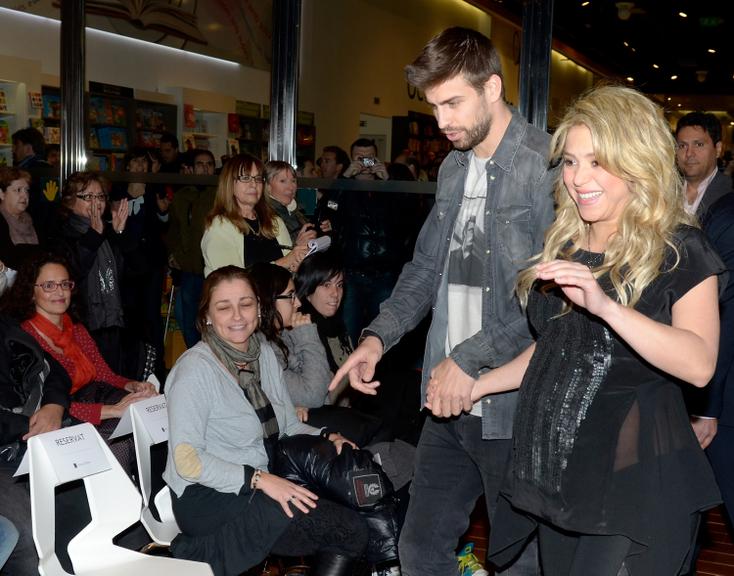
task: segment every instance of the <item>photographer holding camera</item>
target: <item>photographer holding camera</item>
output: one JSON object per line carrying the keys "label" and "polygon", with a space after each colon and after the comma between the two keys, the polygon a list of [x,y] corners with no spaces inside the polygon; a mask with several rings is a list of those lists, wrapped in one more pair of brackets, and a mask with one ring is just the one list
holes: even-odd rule
{"label": "photographer holding camera", "polygon": [[360,180],[388,180],[388,175],[386,167],[382,161],[377,158],[377,148],[374,140],[364,138],[360,138],[352,144],[351,151],[351,157],[352,161],[343,174],[343,178],[352,178]]}

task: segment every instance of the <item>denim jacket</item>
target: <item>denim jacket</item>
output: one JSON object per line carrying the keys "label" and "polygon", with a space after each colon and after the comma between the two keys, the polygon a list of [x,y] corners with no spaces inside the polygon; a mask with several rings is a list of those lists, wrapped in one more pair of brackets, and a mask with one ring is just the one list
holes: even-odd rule
{"label": "denim jacket", "polygon": [[[528,260],[542,249],[544,233],[554,216],[552,191],[558,173],[548,167],[549,135],[528,124],[513,108],[511,121],[494,155],[487,163],[488,193],[485,210],[485,228],[487,239],[481,330],[455,347],[450,355],[460,368],[472,377],[510,361],[533,342],[526,317],[516,297],[514,288],[518,273],[528,265]],[[470,155],[454,149],[445,159],[439,171],[435,205],[423,226],[417,241],[412,261],[405,265],[392,294],[382,305],[378,316],[365,331],[380,337],[386,352],[406,333],[413,329],[435,307],[442,282],[452,232],[462,201]],[[517,392],[509,392],[482,399],[483,438],[511,438]],[[446,324],[433,317],[423,364],[423,394],[432,368],[445,358],[431,349],[430,342],[438,336],[445,342]]]}

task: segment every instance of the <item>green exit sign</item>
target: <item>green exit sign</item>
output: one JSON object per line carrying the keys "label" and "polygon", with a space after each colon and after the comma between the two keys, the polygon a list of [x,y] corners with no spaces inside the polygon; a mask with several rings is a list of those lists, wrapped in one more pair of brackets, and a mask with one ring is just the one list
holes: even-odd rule
{"label": "green exit sign", "polygon": [[724,22],[723,18],[716,16],[710,16],[706,17],[699,17],[699,23],[701,27],[716,27],[720,25]]}

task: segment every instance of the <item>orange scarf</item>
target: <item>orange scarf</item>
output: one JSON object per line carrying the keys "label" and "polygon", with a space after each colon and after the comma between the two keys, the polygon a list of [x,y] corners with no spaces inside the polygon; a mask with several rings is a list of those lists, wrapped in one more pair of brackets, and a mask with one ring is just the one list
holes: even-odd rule
{"label": "orange scarf", "polygon": [[95,379],[96,375],[96,370],[94,366],[84,353],[74,338],[72,321],[68,314],[64,314],[62,321],[64,326],[61,330],[54,324],[37,312],[30,320],[35,328],[49,339],[58,348],[62,350],[62,355],[68,360],[68,364],[73,368],[73,373],[69,374],[72,384],[71,395]]}

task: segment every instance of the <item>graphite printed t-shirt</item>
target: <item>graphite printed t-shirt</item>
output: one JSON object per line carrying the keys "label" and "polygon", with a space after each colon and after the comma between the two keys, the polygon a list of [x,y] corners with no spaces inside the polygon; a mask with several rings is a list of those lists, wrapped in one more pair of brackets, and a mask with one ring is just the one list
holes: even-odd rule
{"label": "graphite printed t-shirt", "polygon": [[[484,214],[487,196],[487,179],[486,164],[488,158],[478,158],[472,155],[465,184],[464,195],[451,238],[447,263],[448,322],[446,342],[446,350],[447,356],[454,347],[481,330],[482,312],[482,293],[487,245]],[[481,405],[477,401],[472,410],[472,414],[481,416]]]}

